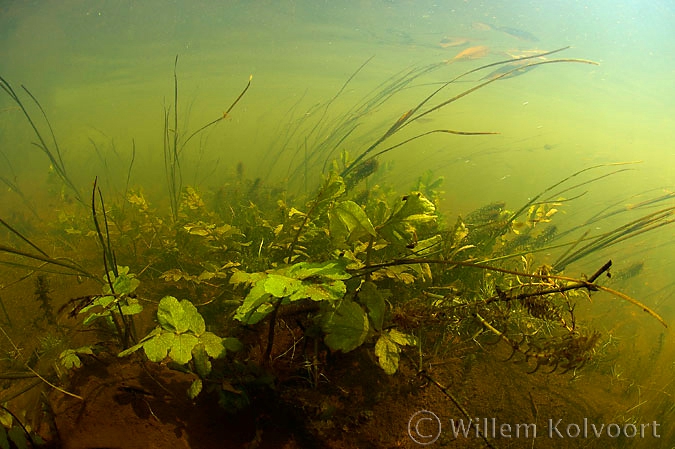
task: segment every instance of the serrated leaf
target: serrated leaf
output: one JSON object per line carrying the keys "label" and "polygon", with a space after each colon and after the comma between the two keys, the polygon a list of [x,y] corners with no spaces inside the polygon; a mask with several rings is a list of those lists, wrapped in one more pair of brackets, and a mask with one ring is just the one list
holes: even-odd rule
{"label": "serrated leaf", "polygon": [[192,358],[192,349],[199,343],[199,339],[194,335],[185,333],[185,334],[176,335],[169,352],[169,357],[175,362],[182,365],[188,363]]}
{"label": "serrated leaf", "polygon": [[183,310],[178,300],[172,296],[166,296],[161,299],[158,307],[157,316],[158,321],[161,327],[167,330],[174,331],[178,333],[184,332],[188,329],[185,323],[180,324],[183,314]]}
{"label": "serrated leaf", "polygon": [[230,278],[229,283],[232,284],[247,284],[251,285],[267,277],[267,274],[263,272],[249,273],[240,270],[236,270]]}
{"label": "serrated leaf", "polygon": [[325,334],[325,342],[330,349],[348,352],[360,346],[365,340],[367,336],[369,328],[368,318],[360,305],[352,301],[344,300],[334,311],[329,313],[325,316],[322,328]]}

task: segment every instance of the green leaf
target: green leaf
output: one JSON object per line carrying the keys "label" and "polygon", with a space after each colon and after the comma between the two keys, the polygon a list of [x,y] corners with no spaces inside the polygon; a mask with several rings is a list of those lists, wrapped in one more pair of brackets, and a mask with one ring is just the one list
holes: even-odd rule
{"label": "green leaf", "polygon": [[367,336],[369,328],[368,318],[360,305],[352,301],[344,300],[334,311],[327,313],[324,317],[322,328],[325,334],[325,342],[332,350],[340,350],[344,352],[348,352],[360,346],[364,341]]}
{"label": "green leaf", "polygon": [[243,345],[237,338],[231,337],[227,337],[222,339],[222,343],[224,347],[227,351],[235,352],[239,351],[243,349]]}
{"label": "green leaf", "polygon": [[266,292],[277,298],[283,298],[292,295],[301,286],[301,282],[299,280],[276,274],[269,274],[267,278],[264,282],[264,287]]}
{"label": "green leaf", "polygon": [[169,351],[173,345],[174,341],[177,337],[176,333],[168,332],[163,332],[144,342],[142,345],[149,360],[153,362],[161,362],[166,358]]}
{"label": "green leaf", "polygon": [[395,373],[398,369],[400,358],[400,345],[412,345],[416,344],[416,340],[413,336],[405,334],[395,329],[391,329],[382,334],[376,343],[375,348],[375,354],[378,358],[378,362],[385,372],[390,375]]}
{"label": "green leaf", "polygon": [[[114,279],[113,284],[113,288],[115,293],[119,295],[128,294],[133,293],[140,284],[140,280],[136,279],[134,275],[129,275],[120,273],[119,276]],[[127,269],[128,272],[128,266]]]}
{"label": "green leaf", "polygon": [[211,371],[212,365],[209,360],[208,355],[205,349],[203,344],[200,343],[193,348],[192,353],[195,370],[199,376],[203,378],[207,376]]}
{"label": "green leaf", "polygon": [[385,298],[391,295],[388,290],[378,291],[376,284],[372,282],[364,282],[360,289],[358,297],[361,302],[367,307],[369,316],[375,330],[380,331],[383,324],[385,312]]}
{"label": "green leaf", "polygon": [[190,301],[186,300],[178,301],[175,297],[169,296],[165,296],[160,302],[157,313],[157,317],[160,324],[165,330],[173,331],[179,335],[189,330],[198,335],[204,332],[205,328],[204,320],[195,307]]}
{"label": "green leaf", "polygon": [[194,380],[188,389],[188,395],[190,399],[194,399],[201,393],[203,386],[202,380],[198,378]]}
{"label": "green leaf", "polygon": [[351,278],[350,274],[346,272],[346,267],[349,261],[343,258],[342,258],[320,263],[315,263],[303,262],[292,265],[287,273],[288,276],[297,279],[303,280],[312,277],[319,277],[331,280],[345,280]]}
{"label": "green leaf", "polygon": [[[272,308],[270,307],[268,312],[261,315],[265,310],[260,307],[267,303],[272,296],[266,292],[264,287],[263,282],[258,282],[253,286],[244,300],[243,304],[236,311],[234,318],[245,324],[254,324],[262,319],[267,313],[271,312]],[[260,308],[263,309],[256,315],[255,320],[253,317],[254,313]]]}
{"label": "green leaf", "polygon": [[61,352],[59,356],[59,362],[64,368],[68,370],[73,368],[77,368],[81,367],[81,361],[79,357],[80,353],[81,354],[93,355],[93,350],[88,346],[75,349],[67,349]]}
{"label": "green leaf", "polygon": [[415,236],[416,227],[424,223],[430,222],[436,219],[434,204],[423,196],[420,192],[414,192],[404,198],[404,202],[386,221],[379,230],[382,235],[390,242],[396,242],[408,244]]}
{"label": "green leaf", "polygon": [[342,195],[345,191],[345,185],[343,180],[336,172],[331,172],[329,176],[326,180],[316,200],[314,208],[314,216],[318,216],[322,214],[331,203]]}
{"label": "green leaf", "polygon": [[417,341],[415,337],[411,335],[403,333],[395,329],[390,329],[392,330],[387,331],[389,338],[396,343],[403,346],[413,346],[417,344]]}
{"label": "green leaf", "polygon": [[356,203],[352,201],[343,201],[334,205],[329,216],[330,220],[329,224],[332,237],[344,241],[353,241],[365,236],[377,237],[377,234],[370,220],[363,209]]}
{"label": "green leaf", "polygon": [[180,333],[187,331],[187,326],[184,322],[182,326],[179,324],[182,318],[183,310],[178,300],[172,296],[166,296],[161,299],[158,307],[157,316],[158,321],[161,327],[167,330],[173,331]]}
{"label": "green leaf", "polygon": [[143,306],[139,302],[139,301],[133,298],[127,298],[127,304],[121,306],[122,314],[128,316],[137,314],[143,312]]}
{"label": "green leaf", "polygon": [[81,367],[81,361],[77,354],[71,348],[62,352],[59,356],[59,362],[64,368],[68,370],[73,368],[77,368]]}
{"label": "green leaf", "polygon": [[106,311],[105,312],[97,313],[91,313],[88,317],[83,320],[83,325],[86,326],[97,320],[98,318],[105,317],[110,315],[110,312]]}
{"label": "green leaf", "polygon": [[215,359],[220,358],[225,356],[226,350],[222,338],[210,332],[206,332],[200,337],[200,341],[204,347],[207,354],[211,357]]}
{"label": "green leaf", "polygon": [[230,278],[229,283],[234,284],[247,284],[251,285],[256,283],[262,279],[266,279],[267,274],[263,272],[249,273],[239,270],[235,270]]}
{"label": "green leaf", "polygon": [[192,349],[199,343],[199,339],[194,335],[185,333],[185,334],[176,335],[169,352],[169,357],[175,362],[182,365],[188,363],[192,358]]}
{"label": "green leaf", "polygon": [[203,318],[199,312],[194,304],[187,300],[182,300],[180,303],[183,309],[184,313],[184,319],[187,325],[188,329],[198,336],[205,332],[205,322]]}
{"label": "green leaf", "polygon": [[341,281],[335,281],[335,282],[316,284],[309,284],[311,283],[303,284],[289,299],[292,301],[308,298],[315,301],[332,300],[339,300],[346,294],[346,285]]}
{"label": "green leaf", "polygon": [[400,357],[400,349],[398,345],[389,338],[386,333],[380,336],[375,346],[375,355],[377,356],[379,364],[385,372],[390,375],[394,374],[398,368]]}

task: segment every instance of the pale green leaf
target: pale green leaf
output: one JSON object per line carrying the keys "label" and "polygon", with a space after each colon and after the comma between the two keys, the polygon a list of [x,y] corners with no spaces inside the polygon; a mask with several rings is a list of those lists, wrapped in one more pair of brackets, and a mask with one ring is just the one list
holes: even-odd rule
{"label": "pale green leaf", "polygon": [[180,304],[183,310],[183,319],[189,331],[191,331],[198,336],[205,332],[205,322],[203,318],[199,312],[194,304],[187,300],[181,300]]}
{"label": "pale green leaf", "polygon": [[163,332],[146,341],[142,344],[147,357],[151,362],[161,362],[166,358],[169,351],[172,347],[177,336],[175,333],[169,332]]}
{"label": "pale green leaf", "polygon": [[166,296],[161,299],[158,307],[157,316],[158,321],[162,328],[179,333],[185,332],[188,328],[186,323],[182,320],[184,311],[178,300],[172,296]]}
{"label": "pale green leaf", "polygon": [[385,372],[390,375],[394,374],[398,368],[400,357],[400,349],[398,345],[388,337],[386,333],[380,336],[375,346],[375,355],[377,356],[379,364]]}
{"label": "pale green leaf", "polygon": [[290,297],[290,301],[294,301],[302,299],[308,298],[314,301],[333,300],[339,300],[346,294],[346,285],[341,281],[335,281],[333,282],[319,283],[317,284],[305,283]]}
{"label": "pale green leaf", "polygon": [[395,329],[391,329],[387,331],[388,337],[394,342],[400,345],[405,346],[413,346],[417,344],[417,341],[415,337],[411,335],[403,333]]}
{"label": "pale green leaf", "polygon": [[264,282],[265,291],[277,298],[282,298],[290,296],[301,286],[301,282],[299,280],[276,274],[269,274],[267,278]]}
{"label": "pale green leaf", "polygon": [[192,358],[192,350],[199,342],[198,338],[191,334],[184,334],[176,335],[169,352],[169,357],[175,362],[182,365],[188,363]]}
{"label": "pale green leaf", "polygon": [[200,336],[200,341],[204,347],[207,354],[211,357],[215,359],[219,358],[224,357],[226,351],[223,342],[222,338],[210,332],[204,332],[204,334]]}

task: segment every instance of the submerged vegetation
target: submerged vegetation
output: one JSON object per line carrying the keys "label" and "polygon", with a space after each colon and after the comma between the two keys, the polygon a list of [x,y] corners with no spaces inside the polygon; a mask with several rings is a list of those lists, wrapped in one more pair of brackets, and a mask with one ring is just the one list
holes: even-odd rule
{"label": "submerged vegetation", "polygon": [[[3,405],[44,384],[80,401],[83,388],[72,381],[72,371],[87,365],[130,358],[145,367],[148,361],[185,374],[191,381],[186,393],[193,400],[206,393],[216,395],[221,405],[231,411],[248,406],[261,389],[298,384],[319,390],[324,382],[338,382],[330,375],[339,361],[335,354],[362,351],[390,376],[405,364],[449,395],[462,413],[469,413],[434,376],[429,366],[451,357],[453,340],[495,343],[509,347],[509,360],[527,363],[524,372],[576,373],[598,354],[605,335],[589,326],[576,308],[600,290],[632,304],[665,326],[662,317],[638,300],[602,284],[611,273],[612,260],[604,260],[592,274],[566,272],[573,263],[673,222],[672,193],[626,207],[618,204],[562,231],[556,223],[558,213],[595,183],[626,169],[626,164],[600,165],[582,169],[541,191],[515,210],[495,201],[461,217],[446,217],[439,208],[444,180],[426,172],[409,192],[397,192],[376,180],[385,167],[380,157],[429,134],[486,135],[494,132],[433,129],[395,141],[400,131],[411,123],[519,70],[548,63],[595,63],[576,59],[543,59],[563,49],[518,59],[519,66],[439,101],[447,87],[475,72],[514,61],[501,61],[470,70],[441,85],[393,121],[387,129],[353,154],[342,150],[366,117],[421,77],[446,63],[407,70],[389,80],[346,114],[332,119],[329,108],[362,68],[351,77],[333,99],[315,108],[320,113],[290,121],[275,156],[292,153],[286,183],[275,184],[270,178],[246,179],[241,166],[217,186],[185,185],[181,165],[192,138],[228,117],[250,88],[251,78],[223,115],[190,133],[178,129],[179,83],[174,66],[174,101],[165,111],[163,153],[169,207],[146,197],[141,186],[130,186],[130,165],[123,197],[107,197],[95,180],[90,202],[70,178],[47,115],[36,98],[22,86],[42,118],[42,128],[12,86],[0,77],[1,87],[23,112],[58,178],[75,200],[68,218],[45,226],[49,236],[60,236],[51,254],[34,238],[1,219],[4,230],[0,263],[27,272],[16,283],[34,282],[36,323],[41,327],[40,342],[30,351],[21,351],[12,339],[12,324],[7,313],[1,329],[10,346],[0,377],[17,386],[1,397]],[[39,421],[27,424],[15,416],[2,422],[10,439],[38,442]],[[81,280],[89,292],[54,303],[56,288],[46,276]],[[641,214],[599,234],[594,229],[596,224],[629,212]],[[43,414],[50,415],[49,394],[40,394]],[[557,256],[546,264],[536,256],[545,252]],[[44,438],[57,438],[52,428]]]}

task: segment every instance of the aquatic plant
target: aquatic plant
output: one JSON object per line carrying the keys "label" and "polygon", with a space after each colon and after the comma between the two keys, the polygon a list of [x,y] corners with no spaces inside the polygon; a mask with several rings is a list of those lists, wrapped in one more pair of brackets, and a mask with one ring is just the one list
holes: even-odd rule
{"label": "aquatic plant", "polygon": [[[631,208],[642,215],[596,236],[589,227],[628,210],[622,205],[598,213],[586,222],[561,231],[556,223],[561,209],[584,193],[581,189],[626,169],[612,164],[585,168],[551,185],[514,210],[498,200],[452,220],[438,212],[444,180],[426,172],[408,192],[398,192],[372,181],[383,168],[378,158],[410,142],[435,133],[467,135],[492,133],[434,129],[397,142],[391,140],[411,123],[523,68],[558,62],[594,63],[571,58],[525,63],[430,106],[447,86],[474,72],[513,61],[501,61],[470,70],[437,87],[351,156],[346,151],[336,158],[337,147],[348,141],[365,117],[411,83],[442,65],[436,64],[399,73],[344,116],[332,119],[327,111],[362,65],[333,98],[319,107],[318,122],[294,122],[280,152],[288,148],[296,131],[306,144],[295,146],[289,173],[297,175],[288,187],[278,186],[266,179],[246,179],[242,165],[215,190],[183,184],[180,158],[191,138],[225,118],[248,90],[250,82],[223,115],[184,137],[178,129],[178,79],[174,62],[174,102],[165,112],[163,148],[170,210],[152,207],[141,188],[133,187],[106,206],[96,178],[87,219],[92,221],[92,232],[67,233],[95,244],[104,276],[94,275],[72,260],[51,256],[4,220],[0,222],[18,245],[0,245],[1,263],[28,268],[31,273],[58,268],[62,273],[90,277],[104,286],[94,294],[72,299],[64,306],[82,327],[97,325],[108,332],[93,337],[90,345],[75,344],[59,353],[57,362],[68,371],[86,363],[97,343],[121,358],[141,350],[148,362],[164,364],[193,376],[187,395],[194,400],[204,389],[226,394],[244,395],[255,379],[276,375],[279,383],[300,377],[315,389],[333,368],[331,354],[363,351],[388,375],[394,375],[404,362],[447,394],[468,418],[469,414],[447,389],[425,370],[429,358],[447,358],[453,338],[507,344],[511,359],[528,363],[527,372],[577,372],[596,356],[603,337],[577,314],[576,304],[601,290],[635,305],[665,325],[658,313],[635,299],[602,284],[613,262],[604,260],[591,276],[564,274],[571,265],[632,238],[673,223],[675,207],[663,206],[656,213],[646,208],[672,200],[672,194],[653,198]],[[139,338],[133,318],[145,310],[140,301],[152,303],[160,296],[155,314],[158,323]],[[37,278],[41,309],[52,314],[46,284]],[[537,261],[537,252],[555,252],[558,260],[550,266]],[[39,147],[60,161],[55,139],[53,152],[43,141]],[[18,103],[14,90],[2,79],[6,92]],[[31,375],[44,377],[22,360]],[[64,170],[57,170],[66,185],[71,187]]]}

